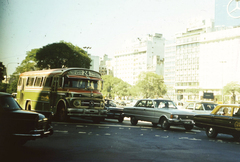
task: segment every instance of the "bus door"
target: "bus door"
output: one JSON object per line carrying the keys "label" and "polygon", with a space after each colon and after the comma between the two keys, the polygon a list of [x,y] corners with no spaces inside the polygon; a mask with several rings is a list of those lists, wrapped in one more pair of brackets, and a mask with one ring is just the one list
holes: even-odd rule
{"label": "bus door", "polygon": [[26,81],[26,78],[22,78],[22,81],[21,84],[22,82],[21,86],[20,93],[19,104],[22,106],[20,107],[24,107],[22,108],[26,107],[22,104],[24,104],[24,93]]}
{"label": "bus door", "polygon": [[57,100],[57,96],[58,82],[58,77],[56,76],[54,77],[53,77],[51,89],[50,96],[50,107],[53,109],[55,109],[56,104]]}

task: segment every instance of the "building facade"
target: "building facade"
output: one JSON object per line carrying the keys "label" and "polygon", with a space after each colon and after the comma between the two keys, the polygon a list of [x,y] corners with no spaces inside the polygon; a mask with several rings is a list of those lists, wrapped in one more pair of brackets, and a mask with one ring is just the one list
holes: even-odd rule
{"label": "building facade", "polygon": [[132,46],[120,51],[116,52],[114,58],[114,68],[113,70],[114,76],[119,78],[128,83],[132,85],[135,85],[138,79],[138,75],[142,72],[148,72],[146,71],[158,73],[156,74],[160,75],[164,75],[164,44],[165,40],[162,36],[162,34],[155,33],[155,35],[147,35],[146,38],[142,39],[138,38]]}

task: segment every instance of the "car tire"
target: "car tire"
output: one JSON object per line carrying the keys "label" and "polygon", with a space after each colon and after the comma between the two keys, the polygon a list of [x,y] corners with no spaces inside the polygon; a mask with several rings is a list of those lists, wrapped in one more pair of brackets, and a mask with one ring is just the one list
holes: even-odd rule
{"label": "car tire", "polygon": [[216,128],[212,127],[208,127],[207,129],[206,127],[206,135],[210,138],[216,138],[217,134],[218,136],[218,131],[217,133]]}
{"label": "car tire", "polygon": [[194,126],[192,125],[184,125],[185,130],[190,131],[188,130],[192,130]]}
{"label": "car tire", "polygon": [[130,122],[131,120],[131,124],[135,126],[136,124],[137,126],[138,120],[135,118],[137,117],[131,117]]}
{"label": "car tire", "polygon": [[161,128],[164,130],[168,130],[170,128],[170,124],[169,124],[167,119],[164,117],[165,118],[161,119]]}
{"label": "car tire", "polygon": [[118,122],[121,123],[124,121],[124,117],[120,116],[118,119]]}

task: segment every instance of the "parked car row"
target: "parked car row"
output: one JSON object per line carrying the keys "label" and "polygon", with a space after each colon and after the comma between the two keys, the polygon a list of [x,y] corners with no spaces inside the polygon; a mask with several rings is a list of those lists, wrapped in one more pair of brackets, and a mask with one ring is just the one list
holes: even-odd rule
{"label": "parked car row", "polygon": [[181,125],[187,130],[191,130],[195,126],[205,129],[206,135],[210,138],[214,138],[219,134],[217,133],[222,133],[232,135],[236,139],[240,139],[240,105],[226,104],[217,105],[217,104],[210,102],[191,102],[184,107],[189,110],[178,110],[173,101],[169,100],[161,99],[141,99],[132,107],[124,107],[122,116],[126,117],[130,117],[130,121],[132,125],[137,125],[138,121],[140,120],[152,122],[153,126],[161,125],[162,129],[167,130],[173,125],[177,126]]}

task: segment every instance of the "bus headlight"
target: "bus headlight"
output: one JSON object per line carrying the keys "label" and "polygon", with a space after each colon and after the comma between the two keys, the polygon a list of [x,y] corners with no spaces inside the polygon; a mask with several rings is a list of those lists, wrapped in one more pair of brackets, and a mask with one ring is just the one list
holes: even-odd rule
{"label": "bus headlight", "polygon": [[81,100],[74,100],[73,105],[76,107],[81,107]]}

